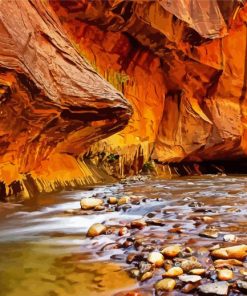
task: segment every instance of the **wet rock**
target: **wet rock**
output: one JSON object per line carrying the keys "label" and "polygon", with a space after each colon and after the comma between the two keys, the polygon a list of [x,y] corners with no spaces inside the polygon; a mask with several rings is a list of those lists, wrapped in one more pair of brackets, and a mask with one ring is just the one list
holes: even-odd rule
{"label": "wet rock", "polygon": [[212,229],[208,229],[199,234],[201,237],[213,238],[215,238],[213,239],[218,238],[219,234],[217,230]]}
{"label": "wet rock", "polygon": [[226,269],[220,269],[222,270],[217,270],[217,276],[219,280],[223,281],[227,281],[232,279],[233,278],[233,274],[232,270]]}
{"label": "wet rock", "polygon": [[192,269],[189,273],[193,275],[201,275],[205,274],[206,270],[201,268],[202,269],[197,268],[199,269]]}
{"label": "wet rock", "polygon": [[224,234],[223,240],[227,242],[231,242],[236,241],[236,236],[232,234],[226,234],[225,236]]}
{"label": "wet rock", "polygon": [[243,260],[247,255],[247,245],[243,245],[245,244],[241,245],[235,246],[230,247],[217,249],[211,252],[211,255],[216,258],[223,259],[234,259]]}
{"label": "wet rock", "polygon": [[164,265],[164,269],[167,271],[173,267],[173,261],[171,260],[165,260]]}
{"label": "wet rock", "polygon": [[178,267],[173,267],[171,268],[162,275],[162,277],[175,277],[179,276],[183,274],[183,272],[182,268]]}
{"label": "wet rock", "polygon": [[120,236],[123,236],[127,234],[128,232],[128,228],[126,227],[121,227],[118,232],[119,237]]}
{"label": "wet rock", "polygon": [[163,266],[164,262],[164,256],[159,252],[151,252],[148,256],[147,260],[148,262],[153,264],[157,267],[159,267]]}
{"label": "wet rock", "polygon": [[127,257],[126,262],[130,264],[131,263],[134,261],[138,261],[139,258],[140,260],[140,254],[134,253],[129,253]]}
{"label": "wet rock", "polygon": [[109,257],[113,260],[120,261],[124,261],[125,257],[125,255],[123,254],[114,254]]}
{"label": "wet rock", "polygon": [[214,261],[214,266],[217,268],[232,266],[243,266],[243,263],[241,261],[234,259],[219,259]]}
{"label": "wet rock", "polygon": [[110,197],[108,197],[107,202],[112,205],[114,205],[118,203],[118,199],[116,197],[112,196]]}
{"label": "wet rock", "polygon": [[98,198],[83,198],[83,200],[82,198],[80,202],[81,208],[81,209],[86,210],[94,209],[97,206],[101,206],[103,204],[103,200]]}
{"label": "wet rock", "polygon": [[146,221],[147,225],[163,226],[167,223],[163,220],[161,219],[147,219]]}
{"label": "wet rock", "polygon": [[178,245],[172,245],[164,248],[161,252],[165,257],[169,257],[172,258],[178,256],[178,255],[181,251],[181,246],[177,244]]}
{"label": "wet rock", "polygon": [[228,294],[229,286],[230,285],[226,282],[222,281],[223,282],[218,282],[205,284],[200,286],[199,289],[199,291],[203,294],[220,295],[222,295],[223,296]]}
{"label": "wet rock", "polygon": [[182,292],[185,293],[189,293],[195,290],[196,289],[197,289],[200,284],[200,282],[195,282],[197,283],[188,283],[182,288]]}
{"label": "wet rock", "polygon": [[93,224],[90,228],[89,228],[87,233],[87,237],[95,237],[102,234],[105,234],[107,229],[105,225],[98,223]]}
{"label": "wet rock", "polygon": [[141,261],[139,264],[139,270],[141,274],[143,274],[149,272],[152,268],[152,264],[149,263],[144,261]]}
{"label": "wet rock", "polygon": [[238,288],[242,291],[247,292],[247,281],[238,280],[237,283]]}
{"label": "wet rock", "polygon": [[189,206],[190,207],[197,207],[195,208],[200,207],[201,207],[205,205],[203,202],[200,202],[194,201],[190,203]]}
{"label": "wet rock", "polygon": [[170,278],[166,278],[166,279],[161,280],[156,283],[155,286],[156,291],[173,291],[173,289],[174,289],[176,285],[176,281],[175,280]]}
{"label": "wet rock", "polygon": [[141,278],[141,281],[145,281],[151,278],[152,278],[153,274],[153,272],[149,272],[151,271],[144,273]]}
{"label": "wet rock", "polygon": [[205,216],[201,218],[202,221],[206,223],[210,223],[214,221],[214,218],[209,216]]}
{"label": "wet rock", "polygon": [[131,227],[134,228],[142,229],[143,228],[147,225],[145,221],[146,220],[140,219],[135,220],[131,221]]}
{"label": "wet rock", "polygon": [[182,261],[180,266],[183,270],[184,272],[188,272],[192,270],[193,269],[197,269],[202,267],[202,265],[195,259],[187,259],[189,260],[184,260]]}
{"label": "wet rock", "polygon": [[135,205],[139,205],[141,202],[142,197],[138,196],[130,196],[130,198],[131,204]]}
{"label": "wet rock", "polygon": [[95,211],[101,211],[105,210],[105,207],[101,205],[99,205],[95,207],[94,210]]}
{"label": "wet rock", "polygon": [[183,229],[180,227],[176,227],[178,228],[172,228],[167,231],[170,233],[183,233]]}
{"label": "wet rock", "polygon": [[201,276],[197,275],[188,275],[184,274],[184,275],[179,276],[179,280],[180,280],[187,283],[191,282],[192,283],[200,281],[202,279]]}
{"label": "wet rock", "polygon": [[134,247],[137,249],[141,246],[143,245],[143,239],[136,239],[134,243]]}
{"label": "wet rock", "polygon": [[131,277],[136,278],[138,278],[140,275],[140,271],[137,269],[133,269],[129,271]]}
{"label": "wet rock", "polygon": [[151,212],[147,214],[148,219],[149,218],[152,218],[156,216],[157,213],[153,212]]}
{"label": "wet rock", "polygon": [[218,244],[216,245],[215,245],[210,248],[209,247],[209,251],[212,251],[220,248],[220,245]]}
{"label": "wet rock", "polygon": [[247,276],[247,270],[243,269],[241,269],[240,271],[240,275],[241,274],[245,276]]}
{"label": "wet rock", "polygon": [[193,249],[189,247],[186,247],[184,251],[187,253],[192,254],[193,253]]}
{"label": "wet rock", "polygon": [[130,200],[129,196],[123,196],[118,200],[118,204],[119,206],[127,204],[131,201]]}

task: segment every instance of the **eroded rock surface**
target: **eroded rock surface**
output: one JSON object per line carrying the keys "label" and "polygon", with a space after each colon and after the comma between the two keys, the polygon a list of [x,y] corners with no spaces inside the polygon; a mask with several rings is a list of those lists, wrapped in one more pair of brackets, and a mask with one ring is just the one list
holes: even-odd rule
{"label": "eroded rock surface", "polygon": [[[49,5],[43,1],[24,1],[12,0],[10,1],[1,1],[0,22],[1,47],[0,52],[0,142],[1,149],[0,156],[0,178],[8,184],[20,178],[20,174],[30,173],[40,175],[48,181],[64,179],[61,173],[64,169],[65,181],[77,179],[77,174],[73,174],[73,170],[80,171],[80,167],[75,160],[90,144],[121,129],[126,125],[131,114],[131,107],[121,94],[97,74],[81,55],[74,49],[63,30],[62,26]],[[67,161],[66,154],[75,158]],[[83,169],[81,169],[80,177],[83,178]],[[89,175],[84,167],[85,172],[84,177]],[[59,155],[65,155],[59,158]]]}
{"label": "eroded rock surface", "polygon": [[[91,61],[108,80],[117,86],[120,82],[114,76],[116,71],[122,77],[121,86],[123,92],[134,107],[134,116],[128,127],[124,130],[106,141],[101,147],[110,147],[123,154],[131,154],[125,150],[132,152],[132,164],[138,166],[135,156],[139,154],[145,160],[152,152],[152,157],[162,162],[173,162],[235,159],[246,156],[246,140],[245,135],[246,107],[246,8],[245,1],[114,1],[79,1],[67,3],[57,0],[51,0],[52,4],[69,34]],[[108,64],[115,72],[108,72]],[[143,154],[138,150],[141,145]],[[128,156],[123,156],[124,162]],[[137,147],[133,153],[133,146]]]}

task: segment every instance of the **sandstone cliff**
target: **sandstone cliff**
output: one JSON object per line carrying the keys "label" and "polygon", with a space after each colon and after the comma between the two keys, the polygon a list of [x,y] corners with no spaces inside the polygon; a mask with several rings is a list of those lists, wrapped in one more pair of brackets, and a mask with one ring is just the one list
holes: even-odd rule
{"label": "sandstone cliff", "polygon": [[247,154],[246,121],[247,45],[247,5],[245,1],[197,0],[179,0],[135,1],[113,0],[104,1],[74,0],[68,1],[58,0],[42,1],[34,0],[24,1],[1,1],[0,18],[1,47],[0,52],[0,94],[1,98],[0,113],[1,150],[0,159],[0,195],[21,191],[31,194],[96,182],[107,176],[98,168],[105,161],[104,167],[109,174],[124,175],[138,172],[150,158],[162,163],[197,162],[206,161],[244,159]]}
{"label": "sandstone cliff", "polygon": [[1,148],[0,159],[0,179],[11,187],[6,189],[2,183],[2,190],[18,192],[22,189],[21,184],[13,181],[21,180],[25,182],[31,178],[29,174],[42,180],[36,184],[37,190],[42,190],[42,187],[49,186],[46,182],[52,181],[52,191],[58,182],[82,180],[87,177],[91,181],[98,178],[88,171],[82,162],[78,163],[77,159],[81,153],[87,149],[91,143],[115,133],[126,125],[131,114],[131,107],[122,94],[99,76],[78,52],[74,49],[63,30],[56,16],[48,4],[43,1],[34,0],[26,1],[10,0],[12,1],[1,1],[0,18],[0,33],[1,37],[0,58],[0,117]]}
{"label": "sandstone cliff", "polygon": [[126,158],[132,158],[127,167],[133,166],[134,157],[144,151],[143,159],[147,160],[150,155],[159,162],[208,161],[246,158],[246,66],[247,36],[246,29],[247,7],[244,1],[204,1],[196,0],[186,1],[182,0],[176,1],[73,1],[69,3],[57,0],[50,0],[66,30],[83,54],[92,62],[99,72],[115,86],[119,85],[118,77],[123,77],[120,84],[120,89],[134,107],[134,114],[128,126],[121,132],[107,139],[101,146],[119,153],[126,163]]}

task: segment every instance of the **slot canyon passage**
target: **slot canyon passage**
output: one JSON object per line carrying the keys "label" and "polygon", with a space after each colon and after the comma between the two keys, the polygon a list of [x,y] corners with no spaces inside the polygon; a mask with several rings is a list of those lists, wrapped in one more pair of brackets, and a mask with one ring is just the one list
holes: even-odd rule
{"label": "slot canyon passage", "polygon": [[247,49],[247,0],[0,0],[0,296],[109,296],[222,295],[236,296],[247,294]]}

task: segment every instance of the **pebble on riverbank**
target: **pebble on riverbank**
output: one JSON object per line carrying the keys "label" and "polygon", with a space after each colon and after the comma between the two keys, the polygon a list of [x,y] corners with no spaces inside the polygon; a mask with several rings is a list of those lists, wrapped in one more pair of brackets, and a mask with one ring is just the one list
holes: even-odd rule
{"label": "pebble on riverbank", "polygon": [[93,224],[90,228],[89,228],[87,233],[87,237],[95,237],[102,234],[105,234],[107,229],[105,225],[98,223]]}
{"label": "pebble on riverbank", "polygon": [[217,249],[212,251],[211,254],[213,257],[221,259],[231,259],[244,260],[247,255],[247,245],[243,245],[245,244],[241,245]]}
{"label": "pebble on riverbank", "polygon": [[170,245],[172,246],[165,247],[161,252],[165,257],[169,257],[172,258],[178,256],[178,255],[181,251],[181,246],[179,245]]}
{"label": "pebble on riverbank", "polygon": [[147,260],[148,262],[153,264],[157,267],[160,267],[164,265],[164,257],[161,253],[157,252],[151,252],[148,256]]}
{"label": "pebble on riverbank", "polygon": [[98,206],[102,206],[103,204],[103,200],[98,198],[85,198],[81,199],[80,203],[82,211],[83,210],[89,210],[93,209]]}
{"label": "pebble on riverbank", "polygon": [[173,291],[176,285],[176,281],[173,279],[169,278],[165,278],[165,279],[158,281],[155,285],[155,289],[158,291]]}
{"label": "pebble on riverbank", "polygon": [[233,274],[232,270],[227,269],[223,269],[221,270],[217,270],[217,276],[220,281],[227,281],[233,279],[234,274]]}

